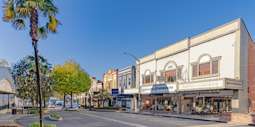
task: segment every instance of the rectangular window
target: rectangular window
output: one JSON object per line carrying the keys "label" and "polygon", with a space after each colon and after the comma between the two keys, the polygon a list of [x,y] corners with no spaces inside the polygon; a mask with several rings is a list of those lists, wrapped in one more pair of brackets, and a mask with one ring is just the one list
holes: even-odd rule
{"label": "rectangular window", "polygon": [[199,76],[205,75],[209,75],[210,73],[210,62],[205,63],[199,64]]}
{"label": "rectangular window", "polygon": [[151,83],[155,82],[154,81],[154,74],[152,72],[151,74],[150,77],[151,75],[150,82]]}
{"label": "rectangular window", "polygon": [[212,60],[212,74],[217,74],[218,72],[218,60],[214,60],[213,62]]}
{"label": "rectangular window", "polygon": [[195,65],[192,65],[192,77],[197,77],[197,64],[193,64]]}
{"label": "rectangular window", "polygon": [[145,84],[150,83],[151,83],[151,76],[150,75],[146,75],[145,78]]}
{"label": "rectangular window", "polygon": [[166,82],[175,82],[176,80],[176,70],[168,70],[170,71],[166,71],[165,74],[165,78]]}

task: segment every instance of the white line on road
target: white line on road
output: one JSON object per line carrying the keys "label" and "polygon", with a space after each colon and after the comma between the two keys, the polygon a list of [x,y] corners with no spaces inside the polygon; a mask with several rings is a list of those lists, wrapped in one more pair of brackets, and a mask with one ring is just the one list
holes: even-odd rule
{"label": "white line on road", "polygon": [[139,124],[133,123],[128,122],[114,119],[100,116],[89,114],[80,113],[80,114],[92,117],[95,117],[101,119],[115,122],[126,125],[136,127],[147,127],[147,126]]}

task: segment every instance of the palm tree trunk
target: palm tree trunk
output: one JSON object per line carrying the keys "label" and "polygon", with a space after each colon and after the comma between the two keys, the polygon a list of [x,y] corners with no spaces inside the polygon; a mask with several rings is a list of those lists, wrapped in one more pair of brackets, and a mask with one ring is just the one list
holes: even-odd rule
{"label": "palm tree trunk", "polygon": [[39,107],[40,121],[40,127],[42,127],[42,98],[41,93],[40,78],[39,70],[38,55],[37,46],[37,42],[33,44],[34,46],[35,57],[36,69],[37,84],[38,89],[37,87],[37,89],[39,98]]}
{"label": "palm tree trunk", "polygon": [[39,116],[40,120],[40,127],[42,127],[42,98],[41,93],[40,76],[39,68],[38,51],[37,47],[38,39],[37,33],[38,27],[38,13],[36,9],[34,7],[31,12],[30,21],[30,35],[32,39],[32,44],[33,44],[35,60],[36,70],[37,85],[37,89],[39,98],[39,110],[40,118]]}

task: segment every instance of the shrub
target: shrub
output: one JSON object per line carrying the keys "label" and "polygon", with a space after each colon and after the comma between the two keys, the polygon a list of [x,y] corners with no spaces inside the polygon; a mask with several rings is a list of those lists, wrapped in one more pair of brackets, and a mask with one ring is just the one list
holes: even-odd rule
{"label": "shrub", "polygon": [[50,117],[54,119],[60,119],[61,117],[58,113],[54,112],[52,112],[51,114],[50,112]]}
{"label": "shrub", "polygon": [[[28,126],[31,127],[39,127],[40,126],[38,122],[35,122],[30,125]],[[56,125],[52,124],[43,124],[43,127],[58,127]]]}
{"label": "shrub", "polygon": [[28,110],[28,114],[36,114],[40,111],[36,108],[29,108]]}

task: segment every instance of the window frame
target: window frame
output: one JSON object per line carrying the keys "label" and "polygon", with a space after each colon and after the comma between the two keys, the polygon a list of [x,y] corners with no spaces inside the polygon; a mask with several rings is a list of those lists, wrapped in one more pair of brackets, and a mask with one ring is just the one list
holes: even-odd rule
{"label": "window frame", "polygon": [[[181,66],[178,66],[174,69],[164,70],[160,71],[160,77],[164,77],[162,78],[164,79],[159,81],[157,78],[158,83],[159,82],[164,83],[176,83],[178,81],[183,79],[182,74],[183,65],[179,65]],[[176,78],[174,82],[167,81],[166,76],[166,72],[169,71],[174,71],[175,69],[175,77],[176,75],[175,79]]]}
{"label": "window frame", "polygon": [[[149,70],[145,71],[145,72],[142,76],[142,84],[145,85],[149,85],[154,83],[154,72],[153,74],[150,70],[149,72],[150,73],[146,75],[146,72]],[[146,76],[147,76],[151,77],[149,78],[149,82],[145,82],[146,80]]]}
{"label": "window frame", "polygon": [[[220,72],[220,66],[221,56],[217,56],[219,57],[214,57],[212,58],[208,61],[199,63],[199,59],[198,62],[191,63],[191,70],[192,68],[191,73],[191,78],[194,79],[207,78],[219,76]],[[204,64],[209,62],[210,64],[210,73],[205,75],[201,75],[199,74],[200,70],[199,66],[201,65],[199,64]],[[213,62],[216,61],[217,61],[217,73],[213,73]],[[196,66],[196,76],[192,75],[194,74],[193,71],[194,68],[192,67]]]}
{"label": "window frame", "polygon": [[[177,80],[177,70],[179,69],[170,69],[172,70],[168,70],[164,71],[164,82],[169,83],[171,83],[177,82],[178,78]],[[168,81],[167,78],[166,73],[171,71],[175,71],[175,80],[172,82],[173,81]]]}

